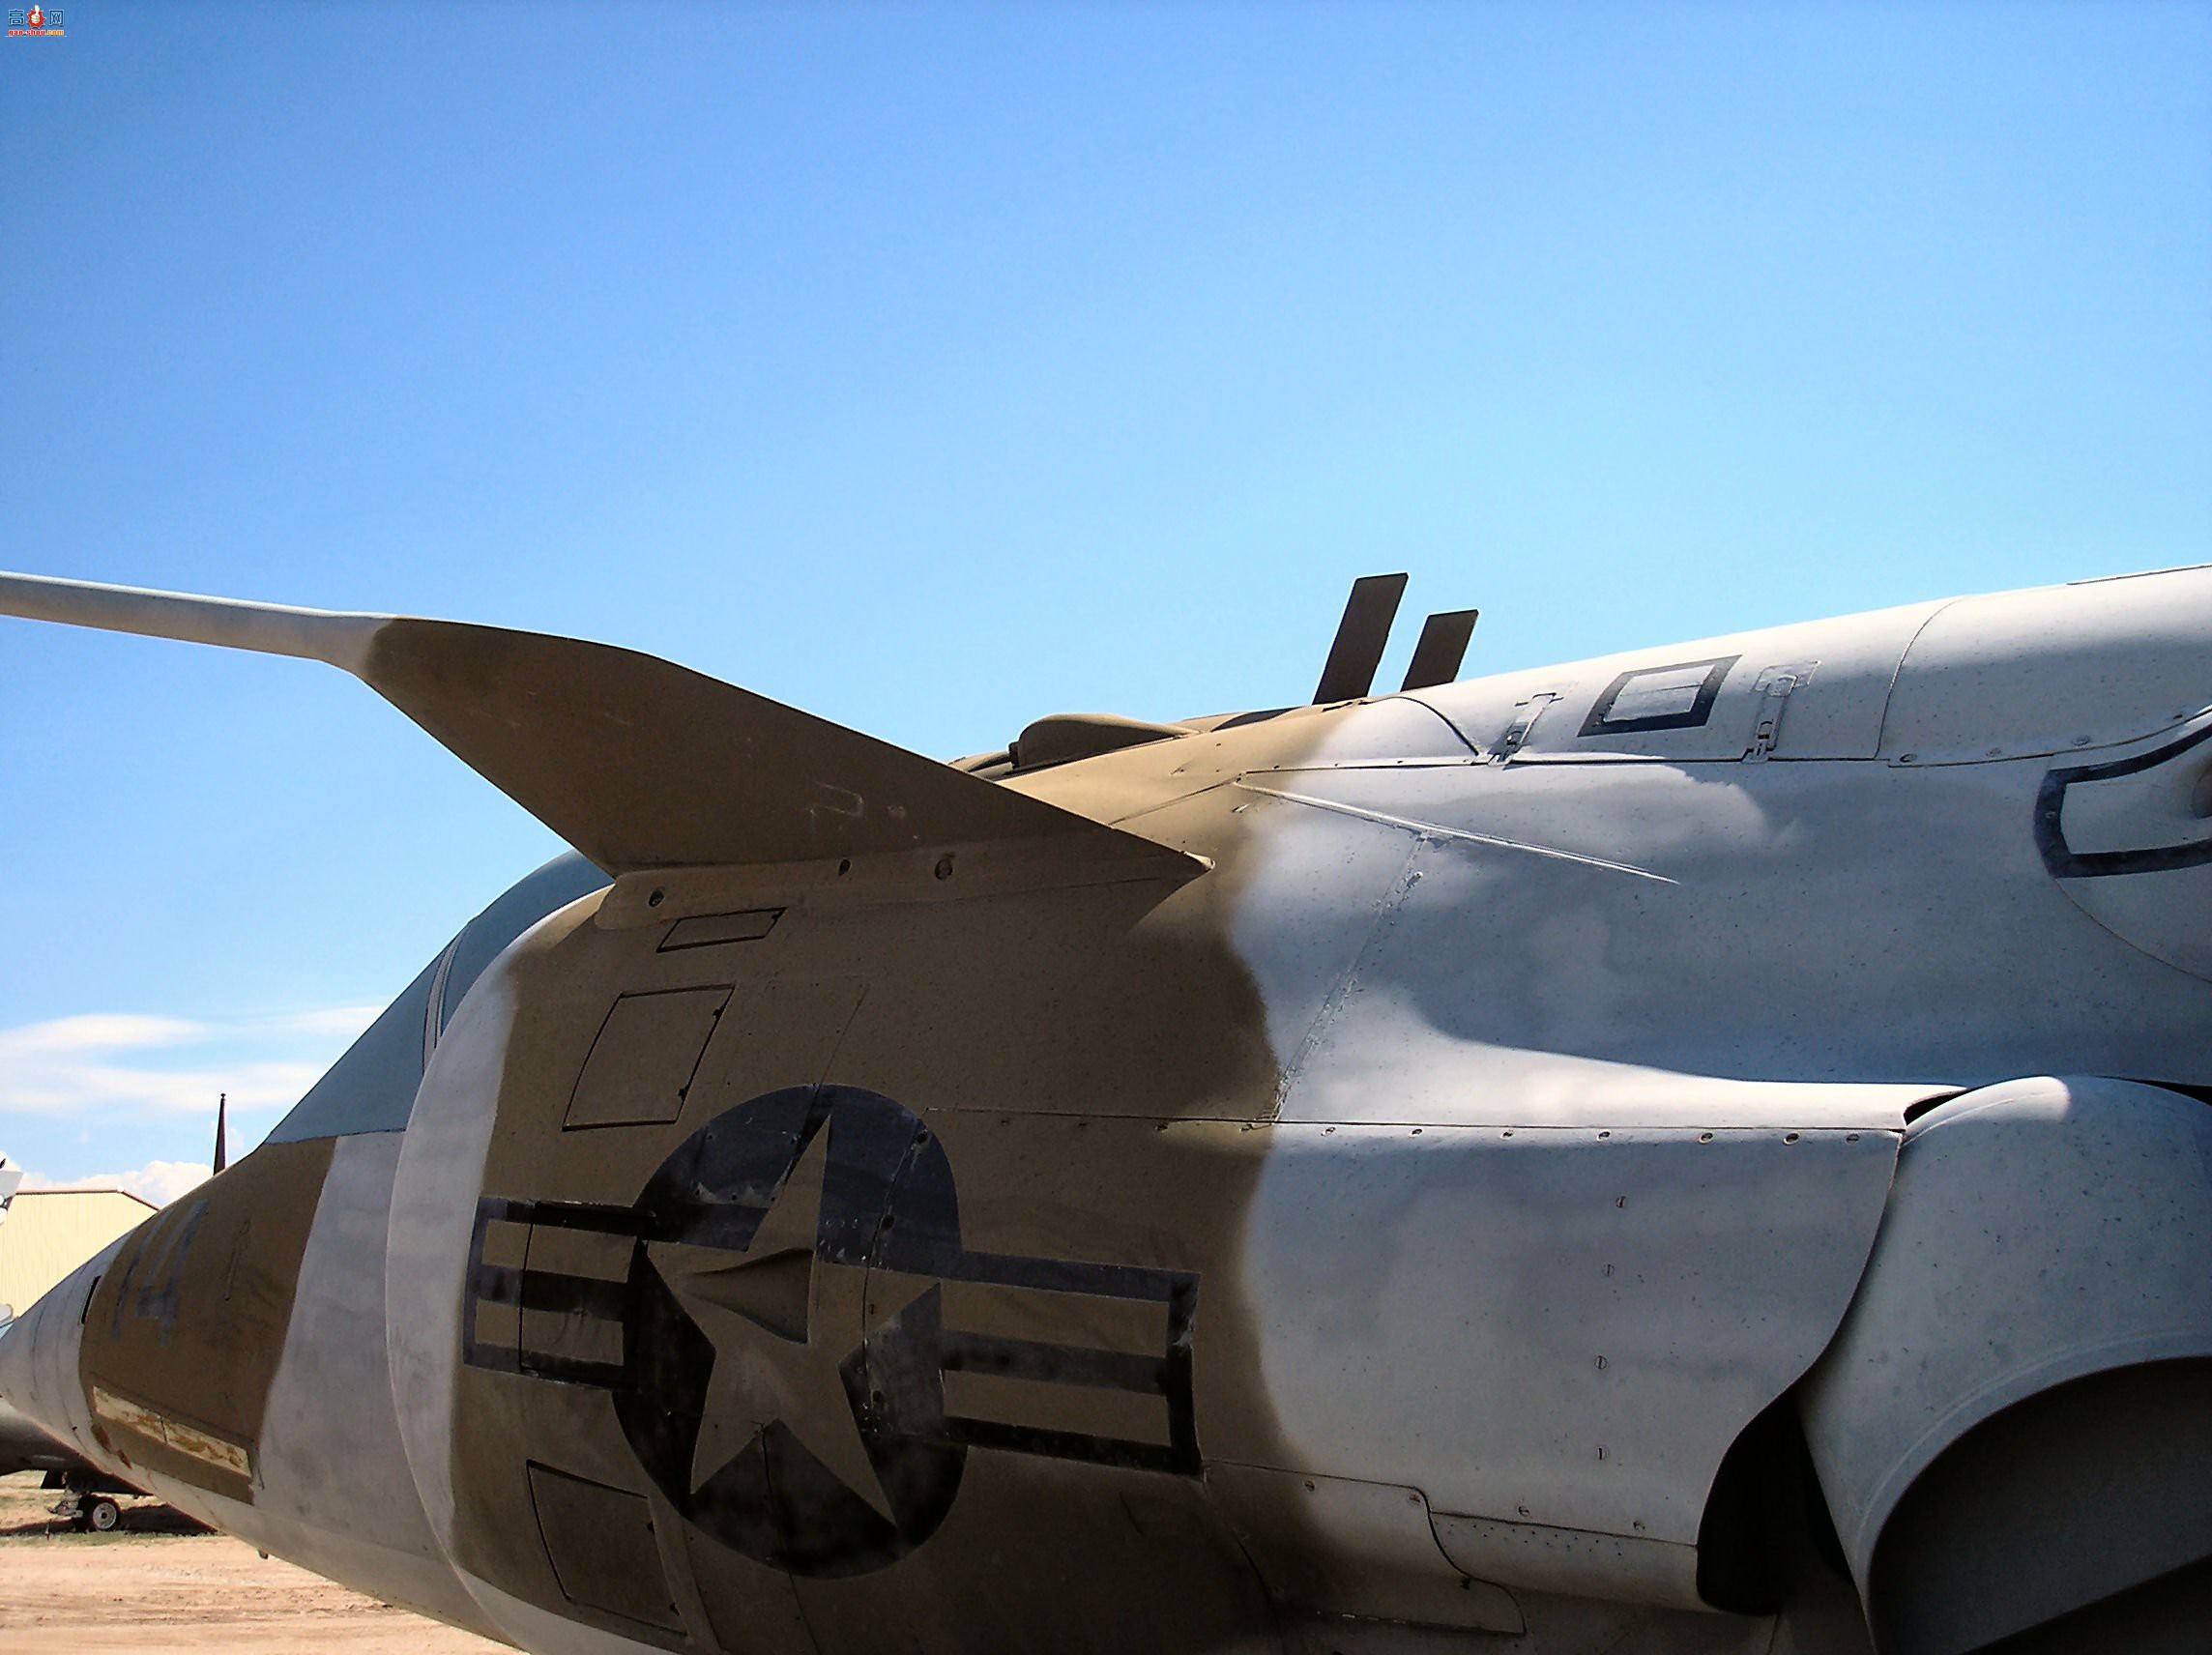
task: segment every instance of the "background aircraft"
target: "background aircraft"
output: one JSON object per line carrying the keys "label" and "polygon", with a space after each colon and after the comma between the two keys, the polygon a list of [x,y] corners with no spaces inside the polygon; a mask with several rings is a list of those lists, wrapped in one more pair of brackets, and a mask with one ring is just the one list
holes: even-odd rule
{"label": "background aircraft", "polygon": [[2212,1630],[2212,570],[2192,569],[1906,608],[1451,683],[1453,624],[1397,695],[1368,693],[1394,592],[1362,584],[1312,706],[1152,725],[1095,715],[1033,720],[1006,749],[946,767],[642,654],[528,633],[0,577],[0,611],[318,658],[351,670],[575,846],[473,919],[257,1151],[56,1289],[0,1345],[0,1389],[91,1454],[226,1529],[361,1588],[533,1649],[1655,1651],[2198,1649]]}

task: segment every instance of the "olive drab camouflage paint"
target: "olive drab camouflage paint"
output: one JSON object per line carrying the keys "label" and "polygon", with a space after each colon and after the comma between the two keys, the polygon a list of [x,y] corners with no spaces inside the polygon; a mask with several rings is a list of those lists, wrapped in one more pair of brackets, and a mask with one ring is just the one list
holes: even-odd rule
{"label": "olive drab camouflage paint", "polygon": [[1908,608],[1454,683],[1473,612],[1433,618],[1401,693],[1368,694],[1404,577],[1361,583],[1314,706],[1158,725],[1097,714],[1038,719],[1004,750],[943,766],[653,658],[568,639],[0,576],[0,613],[298,654],[351,670],[574,846],[472,920],[261,1147],[83,1267],[0,1337],[0,1391],[59,1439],[199,1517],[350,1585],[532,1650],[865,1655],[1014,1652],[1798,1655],[2203,1647],[2212,1626],[2212,569],[2192,569]]}

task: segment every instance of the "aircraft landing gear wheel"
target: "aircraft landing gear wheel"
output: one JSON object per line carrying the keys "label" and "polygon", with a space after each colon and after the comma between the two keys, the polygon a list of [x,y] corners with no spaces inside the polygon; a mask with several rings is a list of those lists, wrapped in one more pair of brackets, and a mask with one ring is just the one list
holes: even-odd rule
{"label": "aircraft landing gear wheel", "polygon": [[91,1497],[82,1503],[78,1519],[79,1524],[86,1532],[109,1533],[118,1526],[122,1510],[115,1499],[102,1495]]}

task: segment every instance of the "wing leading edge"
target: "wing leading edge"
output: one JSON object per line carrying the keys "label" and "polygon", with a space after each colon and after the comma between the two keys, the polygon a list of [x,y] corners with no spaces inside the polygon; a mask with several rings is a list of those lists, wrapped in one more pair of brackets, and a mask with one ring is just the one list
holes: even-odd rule
{"label": "wing leading edge", "polygon": [[450,622],[301,609],[0,572],[0,615],[318,659],[359,678],[610,876],[651,868],[797,862],[1007,840],[1051,841],[1075,860],[1154,864],[1160,878],[1191,878],[1206,864],[1171,848],[963,773],[941,763],[656,657],[594,642]]}

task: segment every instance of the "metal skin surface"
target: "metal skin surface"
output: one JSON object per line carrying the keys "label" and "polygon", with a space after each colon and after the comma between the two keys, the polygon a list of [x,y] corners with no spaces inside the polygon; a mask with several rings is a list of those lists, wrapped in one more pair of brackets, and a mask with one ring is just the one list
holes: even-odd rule
{"label": "metal skin surface", "polygon": [[[11,1406],[0,1399],[0,1475],[28,1470],[58,1472],[88,1469],[84,1461],[56,1442],[52,1437]],[[12,1164],[6,1154],[0,1154],[0,1224],[5,1222],[14,1196],[24,1176],[21,1169]],[[0,1335],[5,1335],[14,1319],[14,1306],[0,1302]]]}
{"label": "metal skin surface", "polygon": [[79,1457],[59,1446],[47,1434],[8,1405],[0,1402],[0,1476],[25,1470],[63,1471],[82,1468],[85,1464]]}
{"label": "metal skin surface", "polygon": [[[470,926],[270,1143],[62,1284],[0,1342],[0,1393],[96,1462],[277,1554],[529,1650],[840,1655],[1019,1651],[1921,1655],[2124,1612],[2184,1648],[2212,1638],[2197,1530],[2154,1514],[2202,1509],[2203,1459],[2137,1450],[2144,1410],[2188,1410],[2212,1337],[2208,1278],[2212,877],[2212,571],[2189,570],[1863,616],[1086,746],[1087,758],[965,776],[799,715],[638,655],[423,622],[298,615],[0,577],[0,610],[308,654],[360,673],[464,757],[570,824],[612,883],[571,858],[539,871]],[[673,717],[647,743],[676,828],[553,763],[561,739],[652,721],[666,690]],[[2016,1607],[1991,1611],[1927,1536],[2015,1564]],[[2058,1543],[2086,1562],[2052,1572],[2024,1553]],[[2114,1444],[2088,1478],[2067,1440]]]}

